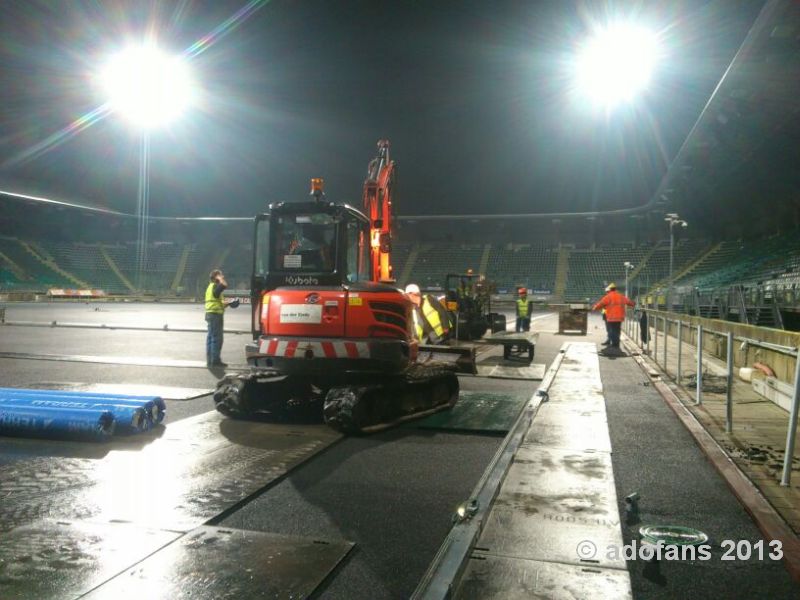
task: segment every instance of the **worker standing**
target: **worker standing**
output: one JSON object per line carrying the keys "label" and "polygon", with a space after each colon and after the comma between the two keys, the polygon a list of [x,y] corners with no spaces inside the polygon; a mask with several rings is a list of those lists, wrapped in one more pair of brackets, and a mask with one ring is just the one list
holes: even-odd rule
{"label": "worker standing", "polygon": [[607,292],[599,302],[593,306],[593,310],[598,310],[605,309],[606,313],[606,319],[610,345],[602,352],[609,354],[619,354],[621,327],[625,317],[625,306],[635,307],[635,303],[622,294],[616,291],[616,284],[612,283],[606,288]]}
{"label": "worker standing", "polygon": [[[608,346],[610,343],[610,332],[606,315],[607,310],[604,307],[601,312],[605,328],[606,333],[606,337],[605,341],[600,345],[604,346]],[[610,291],[609,287],[605,288],[606,293]]]}
{"label": "worker standing", "polygon": [[521,286],[518,290],[518,297],[516,301],[516,325],[515,330],[517,333],[522,332],[526,332],[530,330],[530,325],[532,309],[532,301],[528,301],[527,288]]}
{"label": "worker standing", "polygon": [[206,355],[207,367],[224,367],[228,365],[221,361],[221,350],[223,342],[224,320],[224,309],[229,306],[235,308],[239,306],[239,300],[228,301],[224,300],[224,292],[228,285],[223,274],[220,269],[213,269],[209,275],[210,281],[205,292],[205,319],[207,323]]}
{"label": "worker standing", "polygon": [[414,321],[417,338],[424,343],[439,344],[449,338],[451,326],[449,315],[444,306],[435,298],[429,294],[423,295],[417,284],[410,284],[406,286],[405,291],[414,305]]}

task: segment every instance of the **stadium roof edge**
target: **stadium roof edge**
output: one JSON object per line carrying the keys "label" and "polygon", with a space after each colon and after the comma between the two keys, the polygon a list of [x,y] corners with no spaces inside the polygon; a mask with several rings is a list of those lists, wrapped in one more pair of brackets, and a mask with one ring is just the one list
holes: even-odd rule
{"label": "stadium roof edge", "polygon": [[[108,209],[42,197],[3,190],[0,190],[0,197],[4,196],[16,200],[31,202],[53,206],[57,208],[69,208],[109,216],[114,216],[124,218],[139,218],[139,215]],[[179,217],[147,216],[147,220],[158,221],[252,221],[254,217]]]}

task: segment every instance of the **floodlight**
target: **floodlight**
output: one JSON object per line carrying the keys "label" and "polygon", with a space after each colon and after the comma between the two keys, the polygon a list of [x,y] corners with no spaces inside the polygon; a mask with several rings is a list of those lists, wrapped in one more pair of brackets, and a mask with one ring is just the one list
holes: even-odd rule
{"label": "floodlight", "polygon": [[586,42],[580,50],[576,63],[576,75],[579,88],[598,103],[611,107],[619,103],[632,100],[636,93],[647,86],[658,55],[658,46],[655,34],[643,27],[628,23],[621,23],[596,32],[593,38]]}
{"label": "floodlight", "polygon": [[110,58],[100,74],[100,82],[109,99],[111,107],[142,128],[149,129],[163,124],[177,117],[192,101],[192,85],[185,59],[177,56],[169,56],[154,46],[130,47]]}

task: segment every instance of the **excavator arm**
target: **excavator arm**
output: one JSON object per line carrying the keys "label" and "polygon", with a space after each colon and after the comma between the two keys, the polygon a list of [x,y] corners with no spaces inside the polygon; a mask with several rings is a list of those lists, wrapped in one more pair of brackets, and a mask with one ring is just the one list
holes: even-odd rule
{"label": "excavator arm", "polygon": [[396,173],[394,161],[390,160],[389,149],[390,145],[388,140],[379,140],[377,146],[379,154],[369,163],[367,177],[364,183],[363,192],[364,211],[370,220],[370,250],[372,262],[371,280],[375,282],[395,282],[390,259],[391,249],[391,240],[392,196]]}

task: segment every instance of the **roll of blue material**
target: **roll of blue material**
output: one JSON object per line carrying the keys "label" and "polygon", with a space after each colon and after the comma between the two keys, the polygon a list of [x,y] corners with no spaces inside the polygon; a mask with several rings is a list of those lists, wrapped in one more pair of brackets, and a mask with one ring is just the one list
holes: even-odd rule
{"label": "roll of blue material", "polygon": [[[133,429],[140,431],[149,429],[156,423],[163,419],[164,414],[153,401],[119,399],[115,398],[92,398],[88,399],[75,396],[39,396],[35,394],[0,394],[0,406],[11,404],[70,409],[95,408],[111,410],[117,420],[125,423],[134,422]],[[145,422],[139,423],[136,410],[140,411]],[[124,423],[118,423],[118,433],[119,427]]]}
{"label": "roll of blue material", "polygon": [[111,412],[116,423],[115,434],[134,434],[143,432],[152,428],[153,424],[147,412],[143,407],[119,405],[106,405],[93,407],[96,409],[107,410]]}
{"label": "roll of blue material", "polygon": [[37,400],[37,404],[43,405],[46,400],[58,401],[60,407],[88,408],[106,406],[135,406],[144,408],[153,423],[160,423],[165,419],[166,404],[162,398],[151,396],[132,396],[117,394],[107,394],[61,390],[40,390],[17,388],[0,388],[0,403],[9,401],[27,404],[33,399]]}
{"label": "roll of blue material", "polygon": [[115,431],[115,421],[112,412],[108,410],[98,409],[41,407],[3,403],[0,407],[0,433],[7,435],[34,437],[83,439],[99,441],[107,440]]}

